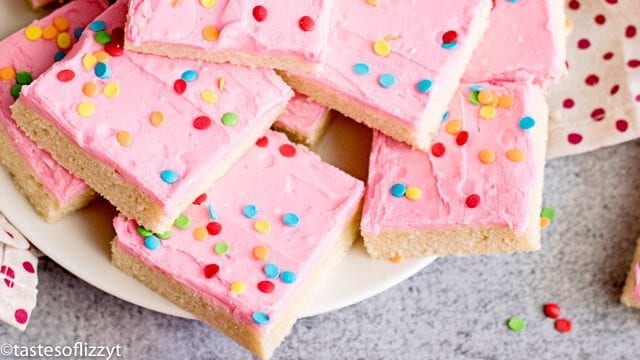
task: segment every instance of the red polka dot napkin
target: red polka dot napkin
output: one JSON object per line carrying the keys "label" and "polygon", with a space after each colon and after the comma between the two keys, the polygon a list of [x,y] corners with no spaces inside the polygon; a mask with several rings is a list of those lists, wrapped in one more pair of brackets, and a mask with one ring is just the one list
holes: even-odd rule
{"label": "red polka dot napkin", "polygon": [[566,78],[550,88],[549,103],[551,111],[548,154],[549,158],[582,153],[603,147],[617,144],[640,137],[640,33],[640,2],[636,0],[566,0],[567,17],[573,25],[573,30],[567,39],[569,72]]}
{"label": "red polka dot napkin", "polygon": [[32,253],[30,244],[0,213],[0,320],[21,330],[26,328],[30,315],[36,304],[38,278],[37,277],[37,257]]}

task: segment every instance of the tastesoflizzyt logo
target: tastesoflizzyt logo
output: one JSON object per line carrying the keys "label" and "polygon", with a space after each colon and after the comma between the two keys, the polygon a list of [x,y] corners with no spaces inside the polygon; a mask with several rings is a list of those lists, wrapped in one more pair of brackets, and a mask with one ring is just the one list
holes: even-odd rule
{"label": "tastesoflizzyt logo", "polygon": [[76,342],[72,345],[22,345],[5,343],[0,346],[0,355],[8,357],[12,357],[19,358],[23,357],[28,358],[40,357],[53,358],[98,358],[108,360],[123,357],[123,349],[121,345],[93,345],[83,342]]}

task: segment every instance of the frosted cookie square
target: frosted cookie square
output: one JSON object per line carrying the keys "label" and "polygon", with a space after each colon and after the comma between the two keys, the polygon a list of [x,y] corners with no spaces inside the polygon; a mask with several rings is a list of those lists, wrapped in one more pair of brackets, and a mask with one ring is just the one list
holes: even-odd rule
{"label": "frosted cookie square", "polygon": [[362,182],[321,161],[319,157],[302,146],[292,145],[283,134],[268,131],[229,171],[180,216],[169,233],[155,234],[120,216],[114,220],[117,237],[112,246],[114,263],[118,267],[262,358],[269,358],[288,333],[304,308],[343,257],[357,235],[361,200],[364,190]]}
{"label": "frosted cookie square", "polygon": [[302,144],[314,149],[324,134],[330,122],[330,110],[324,106],[316,103],[301,94],[296,94],[290,101],[285,110],[278,118],[273,126],[273,129],[286,133],[291,141]]}
{"label": "frosted cookie square", "polygon": [[179,214],[218,178],[269,128],[285,107],[293,92],[272,70],[256,70],[225,64],[209,64],[188,60],[178,60],[123,51],[124,27],[127,4],[121,1],[112,6],[88,27],[74,51],[22,91],[22,95],[13,107],[13,118],[40,146],[52,154],[55,159],[107,199],[125,215],[158,232],[168,229]]}

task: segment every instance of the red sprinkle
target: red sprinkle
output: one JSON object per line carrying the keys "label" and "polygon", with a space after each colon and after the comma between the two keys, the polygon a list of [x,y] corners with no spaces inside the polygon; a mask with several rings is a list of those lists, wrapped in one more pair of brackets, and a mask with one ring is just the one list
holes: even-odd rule
{"label": "red sprinkle", "polygon": [[628,127],[628,123],[627,121],[623,119],[618,119],[620,120],[617,120],[615,125],[617,130],[621,132],[623,132],[627,131]]}
{"label": "red sprinkle", "polygon": [[461,131],[456,137],[456,141],[457,145],[462,146],[466,144],[468,140],[469,136],[469,133],[466,131]]}
{"label": "red sprinkle", "polygon": [[120,45],[116,43],[112,42],[109,42],[111,43],[105,45],[104,48],[105,52],[106,52],[110,55],[115,57],[120,56],[124,53],[124,48]]}
{"label": "red sprinkle", "polygon": [[209,279],[213,277],[219,272],[220,268],[217,264],[209,264],[204,267],[204,276]]}
{"label": "red sprinkle", "polygon": [[179,94],[183,94],[186,90],[187,84],[183,79],[179,79],[174,82],[174,91]]}
{"label": "red sprinkle", "polygon": [[567,109],[570,109],[574,107],[575,103],[574,99],[568,98],[563,101],[563,107]]}
{"label": "red sprinkle", "polygon": [[606,114],[605,110],[602,108],[595,108],[591,113],[591,118],[595,121],[601,121],[605,118]]}
{"label": "red sprinkle", "polygon": [[315,28],[315,23],[313,19],[308,16],[304,16],[300,18],[299,23],[299,27],[304,31],[311,31]]}
{"label": "red sprinkle", "polygon": [[256,141],[256,145],[259,147],[264,147],[268,146],[269,141],[267,137],[265,136],[263,136]]}
{"label": "red sprinkle", "polygon": [[28,261],[24,261],[22,265],[23,265],[24,270],[28,272],[29,273],[34,273],[35,271],[33,265]]}
{"label": "red sprinkle", "polygon": [[630,25],[626,28],[625,33],[626,37],[628,38],[632,38],[636,35],[637,31],[635,26],[631,25]]}
{"label": "red sprinkle", "polygon": [[591,44],[589,40],[585,38],[583,38],[578,41],[577,45],[579,49],[585,49],[589,48]]}
{"label": "red sprinkle", "polygon": [[270,281],[266,280],[258,283],[258,288],[261,292],[266,293],[271,293],[275,289],[275,285]]}
{"label": "red sprinkle", "polygon": [[594,86],[598,84],[599,82],[599,78],[597,75],[593,74],[589,75],[585,78],[585,83],[590,86]]}
{"label": "red sprinkle", "polygon": [[282,155],[286,157],[294,157],[296,154],[296,148],[292,145],[288,144],[284,144],[279,147],[279,150]]}
{"label": "red sprinkle", "polygon": [[123,44],[124,42],[124,31],[123,27],[117,27],[112,30],[111,37],[111,42],[114,42],[119,44]]}
{"label": "red sprinkle", "polygon": [[475,208],[479,205],[480,201],[481,200],[479,195],[475,194],[472,194],[468,196],[465,201],[467,207],[470,208]]}
{"label": "red sprinkle", "polygon": [[58,80],[62,82],[68,82],[74,79],[75,75],[75,73],[71,70],[65,69],[67,70],[61,70],[57,75]]}
{"label": "red sprinkle", "polygon": [[450,43],[456,41],[458,36],[457,32],[452,30],[449,30],[443,34],[442,39],[444,43]]}
{"label": "red sprinkle", "polygon": [[558,319],[556,320],[554,325],[555,325],[556,330],[562,333],[566,333],[570,332],[572,328],[572,324],[570,320],[566,319],[562,318],[564,319]]}
{"label": "red sprinkle", "polygon": [[544,305],[544,312],[546,316],[550,318],[554,318],[554,319],[559,317],[561,312],[561,309],[559,305],[555,303],[549,303]]}
{"label": "red sprinkle", "polygon": [[209,234],[213,236],[220,234],[222,230],[222,226],[220,223],[216,222],[209,222],[206,227]]}
{"label": "red sprinkle", "polygon": [[199,196],[193,201],[193,204],[197,205],[201,205],[207,199],[207,195],[208,194],[204,193]]}
{"label": "red sprinkle", "polygon": [[567,138],[568,142],[574,145],[576,145],[582,142],[583,138],[582,135],[581,135],[577,133],[571,133],[567,135]]}
{"label": "red sprinkle", "polygon": [[610,95],[615,95],[619,91],[620,87],[618,84],[613,85],[610,91]]}
{"label": "red sprinkle", "polygon": [[580,8],[580,4],[579,1],[575,0],[571,0],[568,5],[569,5],[569,8],[573,10],[578,10]]}
{"label": "red sprinkle", "polygon": [[253,11],[253,15],[256,21],[261,22],[265,20],[268,14],[267,9],[263,6],[259,5],[254,7]]}
{"label": "red sprinkle", "polygon": [[200,116],[193,120],[193,125],[196,129],[201,130],[205,130],[210,127],[211,123],[211,119],[209,117],[205,116]]}
{"label": "red sprinkle", "polygon": [[628,61],[627,65],[631,68],[635,68],[640,67],[640,60],[636,59],[632,59]]}
{"label": "red sprinkle", "polygon": [[602,25],[606,22],[606,17],[604,15],[600,14],[598,14],[594,19],[597,24]]}
{"label": "red sprinkle", "polygon": [[432,155],[436,157],[442,157],[444,154],[446,150],[444,145],[443,144],[438,142],[432,145],[431,150]]}
{"label": "red sprinkle", "polygon": [[613,52],[608,52],[604,54],[603,57],[604,60],[608,60],[612,59],[614,55]]}

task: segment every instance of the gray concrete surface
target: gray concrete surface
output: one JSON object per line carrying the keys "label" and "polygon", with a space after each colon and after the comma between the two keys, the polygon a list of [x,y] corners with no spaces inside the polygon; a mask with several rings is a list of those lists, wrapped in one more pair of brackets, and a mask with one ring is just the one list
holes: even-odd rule
{"label": "gray concrete surface", "polygon": [[[638,359],[640,351],[640,310],[634,311],[620,305],[618,299],[640,229],[640,141],[584,155],[551,161],[546,167],[545,204],[556,208],[556,221],[544,233],[543,250],[537,253],[468,258],[442,258],[409,280],[382,294],[356,305],[328,314],[299,321],[290,335],[276,353],[277,359]],[[5,325],[0,325],[0,343],[64,345],[82,341],[92,344],[121,345],[127,358],[136,359],[251,359],[249,354],[215,331],[197,322],[169,317],[125,303],[86,284],[48,260],[42,260],[39,268],[41,281],[39,303],[26,332],[21,333]],[[546,301],[558,302],[575,327],[571,333],[561,334],[554,330],[553,321],[544,317],[541,308]],[[521,333],[510,332],[505,325],[507,318],[517,315],[527,319],[527,329]]]}

